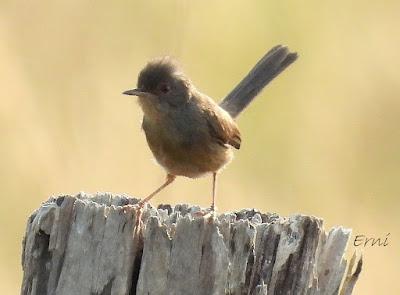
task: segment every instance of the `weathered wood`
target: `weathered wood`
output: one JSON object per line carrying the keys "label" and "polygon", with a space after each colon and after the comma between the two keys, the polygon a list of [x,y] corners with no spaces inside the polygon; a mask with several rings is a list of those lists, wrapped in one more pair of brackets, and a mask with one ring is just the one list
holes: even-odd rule
{"label": "weathered wood", "polygon": [[152,294],[339,294],[351,294],[353,288],[361,269],[361,260],[352,259],[349,270],[344,254],[351,230],[339,227],[325,232],[322,225],[322,220],[311,216],[297,215],[286,218],[273,214],[265,214],[252,210],[218,214],[214,217],[203,217],[196,213],[200,208],[187,205],[147,207],[140,213],[136,207],[128,204],[134,204],[138,200],[107,194],[89,196],[80,193],[77,197],[66,196],[52,198],[41,206],[29,219],[23,244],[22,262],[24,274],[21,294],[43,295],[48,294],[89,294]]}

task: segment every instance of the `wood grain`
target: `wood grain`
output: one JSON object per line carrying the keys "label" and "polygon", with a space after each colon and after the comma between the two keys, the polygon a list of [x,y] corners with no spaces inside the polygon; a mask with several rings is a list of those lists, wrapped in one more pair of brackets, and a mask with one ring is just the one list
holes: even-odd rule
{"label": "wood grain", "polygon": [[286,218],[270,213],[265,214],[253,209],[217,214],[214,218],[198,216],[199,207],[187,205],[146,207],[141,214],[134,205],[138,200],[107,194],[90,195],[80,194],[76,196],[62,196],[48,200],[29,218],[23,245],[22,264],[24,273],[21,294],[41,295],[46,294],[70,295],[115,294],[121,295],[138,294],[267,294],[351,294],[361,269],[361,259],[352,258],[350,266],[344,256],[351,230],[340,227],[325,231],[321,219],[312,216],[296,215]]}

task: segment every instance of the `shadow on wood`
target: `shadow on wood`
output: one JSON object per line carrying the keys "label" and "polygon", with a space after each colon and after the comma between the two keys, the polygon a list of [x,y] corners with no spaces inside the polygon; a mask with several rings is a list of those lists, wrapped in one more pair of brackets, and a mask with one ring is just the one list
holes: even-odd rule
{"label": "shadow on wood", "polygon": [[136,207],[127,204],[135,204],[138,200],[107,194],[91,196],[81,194],[75,197],[65,196],[50,199],[29,217],[23,247],[22,261],[24,274],[21,294],[43,295],[48,294],[115,295],[142,294],[268,294],[338,294],[351,294],[361,269],[362,260],[354,256],[349,264],[344,257],[350,230],[340,227],[331,229],[327,234],[322,227],[322,220],[311,216],[296,215],[288,218],[281,217],[276,214],[264,214],[252,209],[219,214],[215,217],[200,217],[194,213],[201,209],[187,205],[178,205],[173,208],[168,205],[162,205],[157,209],[148,206],[140,215]]}

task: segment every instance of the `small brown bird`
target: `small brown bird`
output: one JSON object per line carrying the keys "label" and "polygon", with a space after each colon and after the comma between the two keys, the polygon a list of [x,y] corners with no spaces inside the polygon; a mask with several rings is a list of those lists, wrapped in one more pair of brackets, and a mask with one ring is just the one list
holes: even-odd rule
{"label": "small brown bird", "polygon": [[180,69],[174,60],[168,57],[160,58],[150,61],[140,73],[136,89],[126,91],[122,94],[137,96],[144,115],[142,125],[149,146],[156,160],[167,172],[166,182],[140,202],[141,206],[180,176],[195,178],[211,173],[213,178],[211,211],[215,210],[216,182],[217,173],[233,159],[233,148],[239,149],[241,144],[241,136],[237,125],[234,119],[269,82],[297,58],[297,53],[290,53],[287,47],[278,45],[269,51],[242,81],[219,105],[206,95],[198,91],[189,79]]}

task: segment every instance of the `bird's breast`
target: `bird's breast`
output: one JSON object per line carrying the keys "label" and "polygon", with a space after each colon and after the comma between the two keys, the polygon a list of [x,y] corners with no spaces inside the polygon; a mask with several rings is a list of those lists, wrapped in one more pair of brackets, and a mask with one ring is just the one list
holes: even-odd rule
{"label": "bird's breast", "polygon": [[169,115],[158,120],[153,120],[145,116],[142,125],[149,146],[158,163],[166,169],[168,173],[175,175],[180,175],[190,177],[198,177],[206,173],[217,171],[230,161],[232,157],[232,152],[230,148],[220,145],[210,136],[208,127],[206,121],[196,114],[191,114],[187,110],[183,115],[178,113]]}

